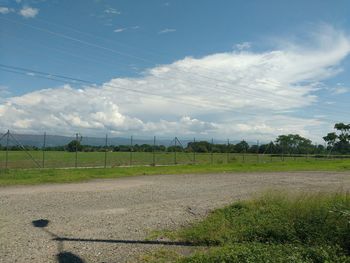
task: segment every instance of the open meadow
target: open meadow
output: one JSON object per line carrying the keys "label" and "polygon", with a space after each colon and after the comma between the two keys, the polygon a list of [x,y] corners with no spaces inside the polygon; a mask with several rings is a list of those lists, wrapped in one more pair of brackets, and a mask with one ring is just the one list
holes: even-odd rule
{"label": "open meadow", "polygon": [[0,168],[12,168],[19,169],[23,168],[27,169],[32,168],[59,168],[86,167],[111,167],[141,165],[164,165],[187,164],[215,164],[256,163],[295,162],[303,162],[311,160],[318,161],[345,159],[350,159],[350,155],[308,155],[304,154],[294,155],[284,154],[286,155],[276,154],[226,153],[204,153],[182,152],[98,152],[77,152],[79,153],[63,151],[7,151],[0,151]]}

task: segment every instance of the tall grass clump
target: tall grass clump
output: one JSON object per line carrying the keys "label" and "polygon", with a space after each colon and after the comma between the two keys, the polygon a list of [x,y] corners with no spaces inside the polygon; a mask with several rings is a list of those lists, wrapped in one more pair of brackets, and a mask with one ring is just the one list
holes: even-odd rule
{"label": "tall grass clump", "polygon": [[175,237],[180,240],[190,242],[200,246],[208,246],[210,247],[189,257],[180,257],[178,262],[350,262],[350,193],[291,194],[270,192],[252,200],[236,202],[229,206],[214,211],[204,220],[176,232]]}

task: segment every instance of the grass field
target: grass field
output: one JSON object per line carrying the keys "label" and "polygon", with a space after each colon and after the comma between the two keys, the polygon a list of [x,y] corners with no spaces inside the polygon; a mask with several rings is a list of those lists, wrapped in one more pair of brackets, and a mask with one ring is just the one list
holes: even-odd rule
{"label": "grass field", "polygon": [[[103,152],[78,152],[77,157],[77,167],[104,167],[106,160],[106,167],[112,167],[134,165],[150,165],[154,164],[159,165],[188,164],[218,164],[241,163],[249,163],[293,161],[302,161],[315,159],[316,156],[307,155],[291,156],[285,155],[285,156],[257,154],[217,153],[191,153],[177,152],[176,154],[172,152],[159,152],[155,153],[145,152],[109,152],[106,154]],[[9,151],[7,159],[7,168],[13,168],[17,169],[22,168],[38,168],[39,166],[47,168],[64,168],[75,167],[75,153],[60,151],[46,151],[43,163],[43,152],[39,151],[32,151],[28,152],[22,151]],[[6,151],[0,151],[0,168],[6,168]],[[326,159],[327,156],[321,157],[319,155],[317,159]],[[341,157],[350,159],[350,156],[345,156]]]}
{"label": "grass field", "polygon": [[350,262],[350,195],[345,193],[331,194],[302,194],[270,193],[248,201],[240,201],[221,209],[217,209],[201,222],[197,222],[192,225],[179,230],[158,232],[153,238],[163,236],[178,241],[198,246],[200,248],[194,249],[190,255],[185,256],[172,250],[161,250],[141,257],[141,262],[181,262],[185,263],[228,262],[236,263],[247,262],[301,262]]}
{"label": "grass field", "polygon": [[227,164],[212,164],[184,165],[158,166],[139,166],[129,167],[103,168],[98,168],[86,169],[82,168],[74,169],[11,169],[7,170],[3,169],[0,170],[0,186],[11,185],[41,184],[46,183],[61,183],[76,182],[93,179],[117,178],[122,177],[144,175],[167,174],[209,173],[242,172],[263,172],[286,171],[334,171],[345,172],[350,171],[350,160],[315,160],[309,159],[309,160],[269,162],[249,163],[236,162]]}

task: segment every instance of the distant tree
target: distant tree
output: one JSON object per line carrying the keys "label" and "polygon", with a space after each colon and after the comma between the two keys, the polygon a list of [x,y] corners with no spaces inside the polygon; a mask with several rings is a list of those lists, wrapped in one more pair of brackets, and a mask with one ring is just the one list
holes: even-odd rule
{"label": "distant tree", "polygon": [[327,135],[323,137],[323,139],[327,144],[328,147],[333,148],[338,138],[337,134],[334,132],[330,133],[327,134]]}
{"label": "distant tree", "polygon": [[282,152],[295,153],[306,153],[310,152],[313,148],[311,140],[308,139],[301,136],[297,134],[290,134],[286,135],[280,135],[276,140],[276,144],[281,148]]}
{"label": "distant tree", "polygon": [[235,145],[235,151],[239,153],[247,152],[249,148],[249,144],[245,141],[244,140],[236,144]]}
{"label": "distant tree", "polygon": [[328,133],[327,136],[323,137],[323,139],[327,142],[328,148],[328,150],[344,154],[346,153],[350,153],[350,124],[338,123],[336,123],[334,127],[335,131],[337,132]]}
{"label": "distant tree", "polygon": [[66,148],[67,148],[67,151],[71,152],[75,152],[76,150],[78,151],[82,151],[83,147],[80,142],[79,140],[71,140],[73,141],[69,142]]}

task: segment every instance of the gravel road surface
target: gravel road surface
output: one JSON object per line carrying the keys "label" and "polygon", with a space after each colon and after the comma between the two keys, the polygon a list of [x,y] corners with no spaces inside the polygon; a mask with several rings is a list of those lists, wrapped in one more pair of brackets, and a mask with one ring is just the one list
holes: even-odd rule
{"label": "gravel road surface", "polygon": [[[178,227],[203,217],[211,210],[239,199],[243,199],[268,189],[285,189],[314,191],[350,190],[350,173],[299,172],[295,173],[234,173],[190,175],[166,175],[133,177],[110,180],[100,180],[81,183],[32,186],[6,187],[0,189],[0,262],[24,262],[28,263],[65,262],[64,259],[72,259],[67,262],[133,262],[135,257],[147,251],[167,245],[160,242],[144,242],[145,237],[153,230]],[[32,220],[44,219],[49,221],[39,221],[34,228]]]}

